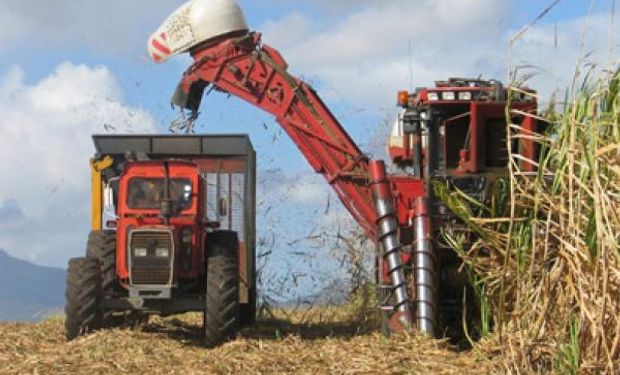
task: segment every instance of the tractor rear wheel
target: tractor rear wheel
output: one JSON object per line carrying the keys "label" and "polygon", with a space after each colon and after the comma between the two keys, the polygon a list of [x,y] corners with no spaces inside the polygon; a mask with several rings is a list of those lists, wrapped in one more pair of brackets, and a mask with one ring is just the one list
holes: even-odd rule
{"label": "tractor rear wheel", "polygon": [[217,231],[208,234],[207,242],[206,267],[206,280],[205,301],[204,320],[205,344],[210,347],[216,346],[232,338],[237,332],[239,325],[239,269],[238,258],[239,242],[236,232],[228,231]]}
{"label": "tractor rear wheel", "polygon": [[65,326],[65,335],[68,341],[77,337],[88,333],[101,327],[102,316],[99,306],[102,282],[100,272],[100,266],[97,260],[90,258],[74,258],[69,261],[69,265],[67,274],[66,301],[65,311],[66,315]]}

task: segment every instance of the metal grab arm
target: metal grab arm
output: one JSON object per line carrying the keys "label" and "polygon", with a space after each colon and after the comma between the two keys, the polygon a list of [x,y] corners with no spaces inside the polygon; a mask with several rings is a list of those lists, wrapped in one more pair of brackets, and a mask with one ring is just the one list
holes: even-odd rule
{"label": "metal grab arm", "polygon": [[288,65],[276,50],[260,42],[261,34],[251,33],[244,36],[217,41],[192,52],[195,62],[185,73],[175,96],[175,103],[196,112],[205,88],[210,85],[216,89],[238,97],[272,114],[296,145],[315,171],[323,175],[348,210],[371,238],[376,239],[376,211],[368,183],[369,177],[368,160],[311,87],[288,73]]}
{"label": "metal grab arm", "polygon": [[[409,329],[413,326],[406,280],[404,274],[399,233],[399,217],[396,212],[403,211],[403,206],[396,209],[395,204],[408,204],[412,194],[416,196],[424,195],[422,181],[399,178],[390,179],[386,174],[384,162],[377,160],[369,160],[361,151],[311,87],[288,73],[288,65],[276,50],[260,42],[260,33],[251,33],[241,36],[224,38],[201,47],[192,53],[195,62],[185,73],[174,98],[175,103],[196,113],[205,89],[210,86],[215,89],[236,96],[273,115],[317,173],[321,173],[332,187],[342,202],[371,239],[382,243],[390,280],[396,297],[392,322],[396,330]],[[425,320],[423,330],[432,334],[432,329]],[[398,193],[399,199],[395,199],[397,185],[406,188]]]}

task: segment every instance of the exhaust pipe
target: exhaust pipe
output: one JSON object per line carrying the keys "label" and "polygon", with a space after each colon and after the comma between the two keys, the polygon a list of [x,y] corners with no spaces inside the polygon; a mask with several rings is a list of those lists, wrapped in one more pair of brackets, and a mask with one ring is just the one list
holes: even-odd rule
{"label": "exhaust pipe", "polygon": [[169,172],[169,168],[168,163],[164,163],[164,186],[163,197],[160,198],[160,216],[163,220],[164,225],[169,226],[170,224],[170,219],[173,215],[173,211],[171,195],[170,186],[171,182]]}
{"label": "exhaust pipe", "polygon": [[391,324],[395,320],[401,329],[410,330],[412,321],[409,306],[409,301],[402,264],[401,255],[401,248],[397,231],[398,227],[393,204],[393,198],[390,186],[387,180],[384,161],[379,160],[373,160],[369,162],[371,188],[374,196],[377,214],[378,218],[377,222],[378,228],[378,240],[382,243],[384,251],[383,255],[388,265],[388,272],[390,277],[394,292],[396,303],[394,307],[395,313],[390,320]]}

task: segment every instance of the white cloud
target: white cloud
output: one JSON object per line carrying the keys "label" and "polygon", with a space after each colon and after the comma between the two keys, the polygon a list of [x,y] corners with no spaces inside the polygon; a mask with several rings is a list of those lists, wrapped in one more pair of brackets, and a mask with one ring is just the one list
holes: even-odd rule
{"label": "white cloud", "polygon": [[[294,71],[319,78],[328,97],[344,97],[358,105],[380,107],[392,105],[395,91],[409,86],[409,41],[412,45],[412,66],[415,84],[426,84],[449,75],[480,74],[478,67],[490,61],[487,65],[504,67],[500,61],[504,57],[492,48],[484,49],[476,46],[491,45],[496,46],[497,35],[502,31],[498,21],[509,9],[505,2],[490,0],[409,1],[399,0],[387,2],[375,2],[352,13],[333,25],[321,25],[320,20],[300,20],[298,15],[290,15],[277,22],[271,21],[264,25],[265,42],[281,49]],[[502,70],[497,69],[486,74],[496,74]],[[475,13],[469,9],[479,9]]]}
{"label": "white cloud", "polygon": [[23,219],[24,215],[19,205],[16,200],[10,199],[6,199],[0,203],[0,224],[5,223],[13,222],[17,222]]}
{"label": "white cloud", "polygon": [[[508,75],[509,39],[517,30],[508,29],[503,20],[511,16],[518,5],[514,2],[490,0],[448,0],[442,1],[420,0],[395,0],[387,2],[366,2],[365,6],[351,7],[349,15],[345,13],[338,23],[326,24],[320,19],[294,13],[275,21],[270,21],[258,28],[264,31],[265,42],[281,50],[294,73],[319,79],[321,92],[329,101],[343,98],[353,105],[376,109],[393,107],[396,90],[409,88],[410,65],[415,86],[432,85],[433,81],[454,76],[480,76],[506,80]],[[558,35],[558,54],[554,56],[554,25],[535,26],[517,43],[512,56],[516,63],[529,63],[549,72],[553,70],[556,77],[542,76],[531,83],[542,92],[543,97],[548,96],[554,87],[554,78],[564,85],[571,80],[579,49],[579,34],[585,21],[588,31],[585,50],[607,48],[609,15],[600,13],[588,19],[584,17],[560,21],[557,25]],[[620,39],[618,27],[611,34],[617,44]],[[595,56],[594,60],[606,62],[607,56]],[[410,64],[408,42],[412,44]]]}
{"label": "white cloud", "polygon": [[[12,12],[4,11],[0,11],[0,23],[2,26],[2,32],[0,32],[0,50],[2,50],[8,46],[14,39],[23,33],[23,23],[19,22],[19,18],[15,16]],[[1,4],[0,7],[1,10]]]}
{"label": "white cloud", "polygon": [[1,0],[0,5],[0,22],[2,29],[0,36],[0,50],[7,47],[27,44],[30,48],[35,47],[63,46],[85,48],[95,52],[106,54],[118,52],[129,52],[139,56],[146,56],[146,40],[148,36],[144,31],[153,32],[165,18],[184,2],[183,0],[163,0],[85,1],[63,0],[48,1],[32,0]]}
{"label": "white cloud", "polygon": [[[513,51],[513,65],[532,66],[538,74],[531,79],[530,84],[541,92],[543,101],[546,101],[550,93],[556,89],[562,90],[571,86],[575,73],[575,67],[581,63],[581,71],[586,70],[583,64],[593,64],[597,66],[596,71],[609,68],[609,64],[618,64],[620,36],[620,26],[616,21],[613,31],[609,29],[609,14],[598,13],[591,16],[570,20],[554,25],[548,25],[532,28],[521,39],[516,42]],[[585,77],[582,73],[578,83]]]}
{"label": "white cloud", "polygon": [[110,131],[112,125],[118,133],[155,132],[155,122],[148,112],[123,104],[122,92],[115,78],[107,68],[62,63],[49,76],[33,84],[26,84],[23,71],[17,66],[0,79],[0,169],[4,173],[0,183],[0,201],[9,202],[14,209],[18,209],[24,216],[19,222],[0,222],[0,247],[17,255],[48,264],[63,265],[68,255],[77,255],[82,253],[89,223],[90,204],[89,199],[90,186],[88,161],[94,152],[91,139],[92,134]]}
{"label": "white cloud", "polygon": [[[276,37],[275,41],[278,45],[289,46],[293,45],[306,37],[310,31],[310,22],[304,15],[299,12],[293,12],[278,20],[268,20],[261,26],[260,31],[266,35],[272,35]],[[272,43],[269,39],[267,43]]]}
{"label": "white cloud", "polygon": [[[280,169],[271,169],[260,171],[257,183],[257,194],[259,211],[268,211],[272,214],[287,216],[292,215],[308,216],[306,220],[309,222],[318,218],[307,213],[317,210],[321,211],[324,210],[329,199],[333,199],[333,191],[322,175],[315,173],[314,174],[309,167],[302,172],[294,173],[287,173]],[[290,233],[293,237],[301,233]],[[304,231],[301,235],[306,235]]]}

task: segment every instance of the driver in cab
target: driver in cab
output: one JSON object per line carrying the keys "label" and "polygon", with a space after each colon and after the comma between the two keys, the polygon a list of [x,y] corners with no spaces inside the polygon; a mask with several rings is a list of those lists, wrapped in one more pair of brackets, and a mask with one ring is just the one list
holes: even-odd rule
{"label": "driver in cab", "polygon": [[140,209],[152,209],[157,208],[160,202],[161,192],[157,185],[152,181],[143,181],[139,184],[136,184],[134,188],[130,191],[129,203],[130,207]]}

